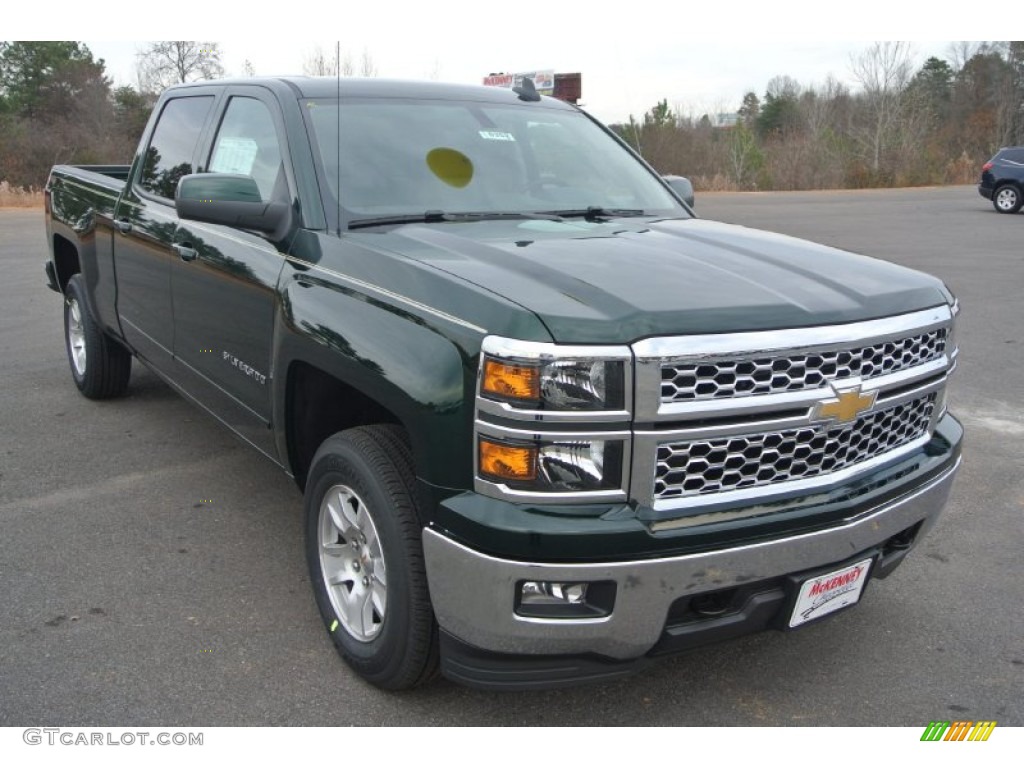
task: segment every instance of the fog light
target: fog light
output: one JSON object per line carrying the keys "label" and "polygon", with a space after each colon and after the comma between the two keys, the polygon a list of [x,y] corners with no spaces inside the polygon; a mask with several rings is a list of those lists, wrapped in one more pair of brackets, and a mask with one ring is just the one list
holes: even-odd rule
{"label": "fog light", "polygon": [[614,581],[584,582],[523,581],[518,583],[515,602],[515,612],[521,616],[552,619],[597,618],[609,615],[614,607],[616,586]]}
{"label": "fog light", "polygon": [[524,605],[579,604],[585,601],[587,583],[575,583],[541,582],[528,581],[522,583],[520,603]]}

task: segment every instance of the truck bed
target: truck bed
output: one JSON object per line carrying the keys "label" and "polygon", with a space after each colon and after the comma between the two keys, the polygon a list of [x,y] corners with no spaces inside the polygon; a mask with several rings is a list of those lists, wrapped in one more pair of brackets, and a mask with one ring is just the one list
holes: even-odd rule
{"label": "truck bed", "polygon": [[131,165],[59,165],[54,167],[51,173],[51,182],[58,179],[78,188],[94,189],[112,195],[116,198],[122,192],[130,173]]}
{"label": "truck bed", "polygon": [[[63,291],[70,274],[81,269],[90,270],[99,292],[100,306],[113,307],[114,291],[111,226],[119,200],[130,175],[130,165],[99,165],[85,166],[59,165],[52,169],[46,188],[46,231],[55,253],[54,261],[47,267],[48,283],[53,290]],[[110,331],[113,319],[109,314],[104,325]]]}

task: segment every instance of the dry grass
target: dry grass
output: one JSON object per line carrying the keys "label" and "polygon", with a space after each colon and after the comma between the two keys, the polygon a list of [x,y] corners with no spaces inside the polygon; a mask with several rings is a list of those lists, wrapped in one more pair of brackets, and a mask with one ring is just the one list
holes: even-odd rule
{"label": "dry grass", "polygon": [[0,208],[41,208],[43,204],[43,193],[41,189],[17,187],[12,186],[6,181],[0,181]]}
{"label": "dry grass", "polygon": [[691,181],[696,191],[703,192],[716,192],[739,191],[743,189],[731,179],[723,174],[717,173],[712,176],[704,175],[692,176]]}
{"label": "dry grass", "polygon": [[978,163],[964,152],[959,158],[949,161],[945,170],[945,179],[946,183],[956,185],[977,183],[979,175]]}

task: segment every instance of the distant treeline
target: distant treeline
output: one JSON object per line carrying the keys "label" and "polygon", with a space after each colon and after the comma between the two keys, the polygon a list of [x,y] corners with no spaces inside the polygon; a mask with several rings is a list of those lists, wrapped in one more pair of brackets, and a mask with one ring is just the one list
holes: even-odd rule
{"label": "distant treeline", "polygon": [[[698,189],[810,189],[962,183],[975,182],[981,164],[1001,146],[1024,143],[1024,41],[953,44],[947,59],[932,57],[916,70],[906,43],[876,43],[850,63],[859,88],[853,91],[832,78],[806,88],[786,75],[773,78],[764,94],[747,93],[731,116],[686,116],[663,100],[639,119],[611,126],[661,172],[691,176]],[[125,86],[114,89],[103,62],[78,41],[0,42],[0,180],[16,187],[41,187],[52,164],[128,163],[162,86],[224,73],[215,42],[171,41],[150,44],[139,57],[140,88]]]}
{"label": "distant treeline", "polygon": [[733,114],[695,117],[675,112],[664,99],[641,118],[611,126],[661,173],[690,176],[698,189],[794,190],[972,183],[980,177],[980,166],[1001,146],[1024,145],[1024,42],[959,43],[950,47],[949,60],[932,57],[916,70],[907,43],[876,43],[850,62],[860,88],[854,92],[832,78],[807,88],[785,75],[773,78],[762,96],[748,92]]}
{"label": "distant treeline", "polygon": [[0,42],[0,179],[16,186],[39,187],[44,184],[50,167],[57,163],[129,163],[148,116],[154,98],[130,87],[112,88],[102,60],[96,60],[86,46],[76,42]]}
{"label": "distant treeline", "polygon": [[114,89],[102,59],[95,59],[88,47],[76,41],[0,41],[0,180],[10,187],[38,188],[44,184],[51,166],[60,163],[86,164],[129,163],[160,91],[171,84],[222,75],[218,44],[195,41],[164,41],[147,44],[139,53],[137,64],[140,87],[123,86]]}

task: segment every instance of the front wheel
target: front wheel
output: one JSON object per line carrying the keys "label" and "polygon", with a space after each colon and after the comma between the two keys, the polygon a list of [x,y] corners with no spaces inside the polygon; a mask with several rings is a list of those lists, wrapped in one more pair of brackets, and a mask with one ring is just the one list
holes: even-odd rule
{"label": "front wheel", "polygon": [[437,630],[429,598],[421,542],[421,527],[416,509],[413,466],[403,432],[390,424],[348,429],[325,440],[312,461],[306,486],[305,503],[307,561],[317,605],[337,651],[356,672],[372,683],[384,689],[409,689],[431,678],[437,667]]}
{"label": "front wheel", "polygon": [[995,210],[1001,213],[1006,213],[1010,214],[1018,212],[1021,208],[1024,201],[1019,190],[1015,186],[1009,185],[1003,185],[996,190],[992,199]]}
{"label": "front wheel", "polygon": [[73,380],[82,394],[91,399],[105,399],[122,395],[127,388],[131,371],[131,354],[106,334],[88,311],[84,280],[79,273],[70,278],[65,289],[64,316],[65,342]]}

